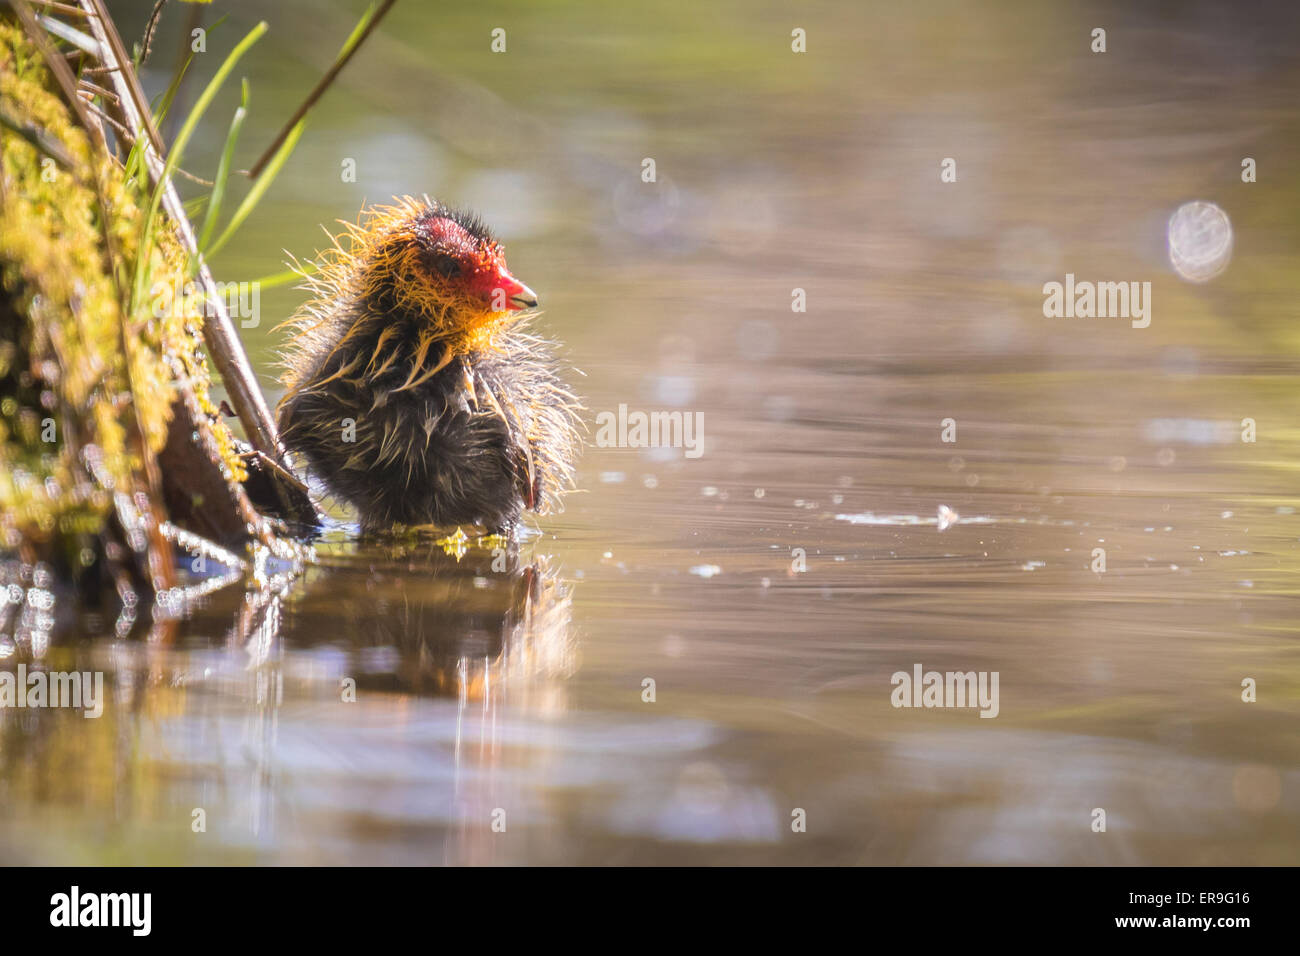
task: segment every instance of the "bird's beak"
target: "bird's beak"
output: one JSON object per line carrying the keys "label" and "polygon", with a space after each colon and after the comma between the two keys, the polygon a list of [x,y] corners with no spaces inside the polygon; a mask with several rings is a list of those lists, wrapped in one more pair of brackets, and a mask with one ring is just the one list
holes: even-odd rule
{"label": "bird's beak", "polygon": [[525,285],[520,282],[520,291],[511,296],[509,302],[512,308],[517,310],[536,307],[538,304],[538,299],[535,293]]}
{"label": "bird's beak", "polygon": [[538,303],[537,295],[527,286],[515,279],[507,272],[503,270],[500,277],[501,281],[499,287],[505,293],[507,311],[515,311],[535,307]]}

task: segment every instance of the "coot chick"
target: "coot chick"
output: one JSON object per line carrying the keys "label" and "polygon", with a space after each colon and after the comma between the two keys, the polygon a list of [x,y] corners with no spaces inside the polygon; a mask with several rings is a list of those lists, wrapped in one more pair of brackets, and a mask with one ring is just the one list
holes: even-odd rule
{"label": "coot chick", "polygon": [[491,532],[510,534],[526,508],[542,513],[557,509],[561,495],[571,487],[578,443],[578,401],[558,375],[553,345],[530,331],[538,297],[508,271],[502,247],[478,217],[431,200],[406,197],[389,206],[370,207],[316,261],[317,270],[305,280],[312,297],[288,323],[297,330],[284,357],[286,394],[278,408],[279,428],[288,450],[303,454],[330,492],[355,507],[364,533],[394,526],[480,526]]}

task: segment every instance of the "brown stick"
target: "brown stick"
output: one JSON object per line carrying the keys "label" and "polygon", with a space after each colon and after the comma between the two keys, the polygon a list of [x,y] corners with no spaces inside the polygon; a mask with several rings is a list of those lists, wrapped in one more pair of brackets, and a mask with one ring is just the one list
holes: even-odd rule
{"label": "brown stick", "polygon": [[71,5],[53,0],[33,0],[33,2],[47,12],[55,12],[73,16],[84,17],[89,15],[83,10]]}
{"label": "brown stick", "polygon": [[152,51],[153,40],[160,17],[167,0],[157,0],[146,26],[143,37],[140,60],[140,65],[144,64],[148,59]]}

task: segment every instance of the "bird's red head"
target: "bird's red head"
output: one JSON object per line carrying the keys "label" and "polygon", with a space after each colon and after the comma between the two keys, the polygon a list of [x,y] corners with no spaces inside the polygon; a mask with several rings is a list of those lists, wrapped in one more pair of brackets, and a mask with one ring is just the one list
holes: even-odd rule
{"label": "bird's red head", "polygon": [[514,278],[508,270],[502,246],[492,238],[477,220],[462,214],[431,211],[414,222],[414,238],[421,252],[421,264],[426,277],[431,284],[485,303],[491,312],[515,311],[537,306],[536,296],[528,287]]}
{"label": "bird's red head", "polygon": [[537,306],[537,295],[510,274],[502,247],[477,217],[433,202],[406,200],[397,206],[372,209],[370,219],[352,232],[360,247],[353,254],[363,263],[365,288],[383,297],[391,297],[397,307],[427,319],[430,330],[439,335],[464,339],[465,348],[481,347],[510,314]]}

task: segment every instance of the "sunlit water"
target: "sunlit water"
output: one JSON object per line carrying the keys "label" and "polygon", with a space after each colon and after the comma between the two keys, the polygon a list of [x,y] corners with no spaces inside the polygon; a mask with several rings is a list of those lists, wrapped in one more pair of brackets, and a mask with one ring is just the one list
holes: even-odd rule
{"label": "sunlit water", "polygon": [[[359,543],[339,510],[304,575],[216,590],[183,622],[119,626],[117,608],[79,614],[61,604],[35,648],[48,668],[106,671],[108,700],[99,720],[64,710],[0,713],[0,856],[5,862],[544,863],[1295,863],[1300,847],[1297,461],[1297,185],[1281,168],[1296,148],[1294,14],[1247,26],[1193,5],[1177,26],[1106,10],[1111,52],[1087,51],[1094,17],[1051,13],[1034,3],[978,15],[955,3],[913,13],[811,8],[799,24],[725,8],[708,24],[688,12],[540,14],[502,9],[512,52],[489,60],[486,19],[403,9],[327,102],[245,239],[216,262],[227,280],[278,272],[280,247],[307,254],[320,244],[317,226],[398,192],[434,191],[477,206],[504,236],[512,269],[542,294],[547,328],[563,341],[593,428],[576,495],[515,550],[472,541]],[[249,162],[346,32],[350,8],[303,20],[272,13],[272,39],[301,59],[251,65],[257,110],[245,136]],[[1205,283],[1184,282],[1170,262],[1170,217],[1187,201],[1215,202],[1233,227],[1230,265]],[[619,407],[703,414],[703,453],[596,446],[596,414]],[[924,670],[998,672],[999,712],[892,707],[891,674]],[[1151,283],[1151,320],[1043,317],[1043,285],[1077,279]],[[273,392],[274,325],[298,300],[284,289],[264,292],[249,347]],[[788,51],[793,25],[809,29],[809,53]],[[359,183],[339,184],[339,161],[358,158]],[[227,46],[252,20],[239,13],[223,28]],[[34,653],[30,627],[4,664]],[[1259,182],[1240,181],[1244,156],[1259,160]],[[944,157],[957,159],[957,183],[939,182]],[[656,158],[658,182],[640,181],[644,157]]]}

